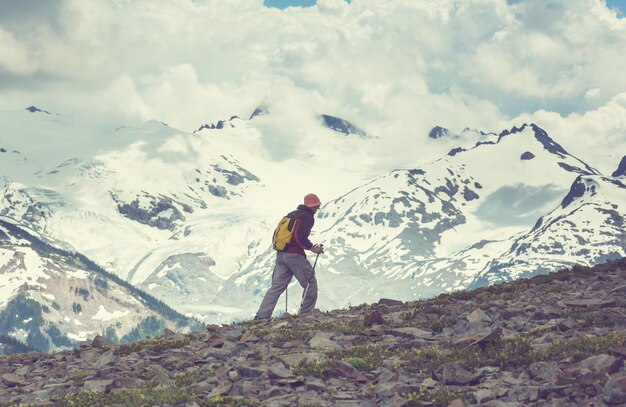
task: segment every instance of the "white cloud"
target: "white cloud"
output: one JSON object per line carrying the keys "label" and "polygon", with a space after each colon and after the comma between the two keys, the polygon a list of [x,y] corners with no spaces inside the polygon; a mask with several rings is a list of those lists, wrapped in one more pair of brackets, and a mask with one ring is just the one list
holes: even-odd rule
{"label": "white cloud", "polygon": [[567,151],[594,166],[605,175],[609,175],[616,170],[622,157],[626,155],[626,91],[616,96],[605,105],[594,110],[590,110],[582,114],[574,113],[564,116],[554,112],[540,110],[531,114],[522,115],[514,120],[518,122],[534,122],[542,127],[564,147]]}
{"label": "white cloud", "polygon": [[31,62],[26,49],[23,44],[20,43],[11,32],[7,32],[0,27],[0,55],[0,71],[5,70],[12,74],[16,74],[20,75],[33,73],[35,69]]}
{"label": "white cloud", "polygon": [[[262,0],[193,0],[84,2],[80,0],[52,4],[54,16],[30,12],[14,13],[10,24],[0,18],[0,98],[2,105],[43,103],[46,110],[88,117],[104,116],[112,122],[157,119],[185,130],[193,130],[204,123],[237,115],[245,117],[262,101],[275,105],[273,111],[294,127],[320,112],[344,117],[385,140],[381,153],[404,164],[412,159],[404,147],[405,143],[423,139],[432,126],[441,125],[458,131],[467,126],[495,132],[528,112],[545,111],[545,116],[561,117],[566,121],[595,117],[585,111],[599,112],[626,89],[626,77],[622,72],[626,62],[626,19],[620,19],[599,0],[530,0],[509,4],[504,0],[398,0],[386,2],[375,0],[319,0],[316,7],[279,10],[262,7]],[[277,130],[275,125],[268,145],[286,143],[298,132]],[[24,81],[41,82],[42,86],[19,87]],[[605,137],[599,133],[589,137]]]}

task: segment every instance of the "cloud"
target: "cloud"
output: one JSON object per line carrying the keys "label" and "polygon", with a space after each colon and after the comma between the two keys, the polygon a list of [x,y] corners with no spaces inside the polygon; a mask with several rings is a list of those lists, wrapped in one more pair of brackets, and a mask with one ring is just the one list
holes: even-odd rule
{"label": "cloud", "polygon": [[[106,116],[106,120],[132,122],[154,118],[185,130],[194,130],[202,124],[237,115],[245,117],[262,101],[273,104],[281,122],[296,125],[321,112],[344,117],[385,140],[379,152],[403,165],[416,160],[414,152],[406,152],[405,144],[424,139],[432,126],[441,125],[458,131],[468,126],[495,132],[521,117],[558,117],[571,122],[616,103],[615,98],[626,90],[626,76],[621,73],[626,62],[626,20],[620,19],[600,0],[530,0],[522,2],[499,0],[439,0],[435,1],[319,0],[314,7],[278,9],[264,7],[262,0],[194,0],[86,2],[81,0],[1,2],[0,26],[0,108],[9,108],[11,103],[31,104],[43,102],[47,110],[87,117]],[[276,132],[267,145],[286,144],[294,132]]]}

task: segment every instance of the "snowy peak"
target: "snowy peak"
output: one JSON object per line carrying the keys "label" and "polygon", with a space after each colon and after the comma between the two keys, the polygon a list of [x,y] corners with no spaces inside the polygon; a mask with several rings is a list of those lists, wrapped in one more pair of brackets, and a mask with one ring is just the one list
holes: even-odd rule
{"label": "snowy peak", "polygon": [[368,137],[366,132],[350,122],[344,119],[329,115],[323,114],[318,116],[324,126],[332,130],[345,135],[355,134],[361,137]]}
{"label": "snowy peak", "polygon": [[269,114],[269,110],[267,106],[263,105],[259,105],[254,111],[249,118],[249,120],[252,120],[254,117],[261,116]]}
{"label": "snowy peak", "polygon": [[[616,177],[606,177],[597,175],[593,176],[584,176],[580,175],[574,182],[571,187],[569,192],[563,200],[560,207],[564,209],[575,203],[578,204],[583,201],[588,200],[597,200],[596,195],[603,195],[610,191],[616,192],[619,194],[626,194],[626,186],[621,180]],[[613,200],[607,198],[605,201],[610,202]]]}
{"label": "snowy peak", "polygon": [[436,126],[431,129],[431,130],[428,135],[429,138],[433,139],[437,139],[448,136],[450,134],[449,130],[440,126]]}
{"label": "snowy peak", "polygon": [[200,127],[196,130],[193,132],[196,133],[206,129],[216,129],[220,130],[225,128],[225,126],[228,126],[234,129],[235,125],[233,121],[240,118],[236,115],[232,115],[229,120],[220,120],[216,123],[209,124],[205,124]]}
{"label": "snowy peak", "polygon": [[613,177],[617,177],[626,176],[626,156],[624,156],[621,161],[617,169],[612,174]]}
{"label": "snowy peak", "polygon": [[45,110],[40,109],[35,106],[31,106],[26,108],[25,109],[25,110],[31,113],[44,113],[50,115],[51,115],[51,113]]}

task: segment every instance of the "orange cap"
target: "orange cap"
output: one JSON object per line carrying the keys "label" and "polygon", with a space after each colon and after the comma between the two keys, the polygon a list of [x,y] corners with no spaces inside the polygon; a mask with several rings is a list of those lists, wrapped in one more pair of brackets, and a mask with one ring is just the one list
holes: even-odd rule
{"label": "orange cap", "polygon": [[316,207],[321,205],[321,203],[317,195],[310,193],[312,194],[307,194],[304,198],[304,205],[308,207]]}

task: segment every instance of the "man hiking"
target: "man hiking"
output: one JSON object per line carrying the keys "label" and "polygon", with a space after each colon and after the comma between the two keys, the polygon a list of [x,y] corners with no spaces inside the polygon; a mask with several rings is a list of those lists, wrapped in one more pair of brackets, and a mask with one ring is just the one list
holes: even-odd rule
{"label": "man hiking", "polygon": [[271,288],[266,293],[254,319],[270,319],[279,298],[288,286],[294,275],[304,290],[299,314],[309,313],[314,307],[317,299],[317,283],[313,268],[306,257],[305,250],[309,250],[316,254],[323,253],[323,245],[314,245],[309,241],[309,236],[314,223],[314,216],[321,204],[319,198],[314,194],[309,194],[304,197],[304,202],[281,220],[273,235],[273,245],[277,253]]}

